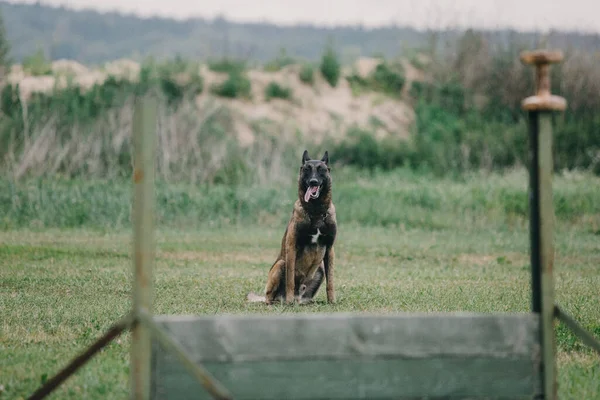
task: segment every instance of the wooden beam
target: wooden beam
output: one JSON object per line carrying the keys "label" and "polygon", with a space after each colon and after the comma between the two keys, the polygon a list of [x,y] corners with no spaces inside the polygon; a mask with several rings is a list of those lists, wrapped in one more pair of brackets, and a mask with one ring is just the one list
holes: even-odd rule
{"label": "wooden beam", "polygon": [[554,314],[556,318],[557,318],[570,328],[581,341],[595,351],[600,355],[600,341],[578,324],[576,320],[564,311],[558,306],[555,306],[554,310]]}
{"label": "wooden beam", "polygon": [[[133,211],[133,262],[134,270],[133,293],[133,311],[136,316],[141,312],[152,314],[152,274],[154,258],[154,190],[157,100],[153,97],[144,97],[137,100],[135,106],[133,124],[133,141],[134,163],[133,178],[134,186]],[[136,400],[148,400],[150,395],[150,358],[151,344],[150,331],[142,324],[136,324],[132,331],[131,360],[131,397]]]}
{"label": "wooden beam", "polygon": [[[539,364],[538,319],[536,314],[471,314],[467,313],[375,315],[337,313],[333,314],[300,314],[279,316],[235,315],[212,317],[155,317],[156,324],[179,343],[194,363],[201,364],[238,399],[317,399],[321,398],[340,399],[440,397],[484,397],[531,398],[540,393]],[[152,398],[187,399],[210,398],[201,385],[188,374],[177,358],[157,341],[153,341]]]}
{"label": "wooden beam", "polygon": [[39,400],[45,398],[50,394],[69,377],[82,367],[96,354],[124,331],[130,328],[133,322],[133,315],[128,315],[111,326],[106,332],[66,366],[31,395],[27,400]]}
{"label": "wooden beam", "polygon": [[556,347],[554,331],[554,292],[553,269],[554,254],[553,243],[553,206],[551,182],[552,176],[552,141],[551,114],[547,111],[542,112],[532,111],[530,115],[530,144],[532,156],[530,190],[530,213],[531,225],[530,230],[532,277],[532,311],[540,315],[540,341],[542,348],[542,355],[541,374],[544,384],[544,399],[556,399],[557,394],[556,352]]}
{"label": "wooden beam", "polygon": [[521,58],[524,63],[536,65],[536,94],[524,100],[521,107],[528,112],[529,122],[529,137],[531,161],[530,166],[530,234],[532,281],[532,311],[540,316],[539,340],[542,348],[542,362],[540,372],[543,382],[543,390],[542,399],[553,400],[557,398],[556,347],[554,329],[554,289],[553,268],[554,258],[553,235],[554,215],[552,189],[553,161],[552,154],[552,112],[565,110],[567,102],[562,98],[551,94],[549,64],[560,61],[563,57],[561,52],[538,51],[523,53]]}

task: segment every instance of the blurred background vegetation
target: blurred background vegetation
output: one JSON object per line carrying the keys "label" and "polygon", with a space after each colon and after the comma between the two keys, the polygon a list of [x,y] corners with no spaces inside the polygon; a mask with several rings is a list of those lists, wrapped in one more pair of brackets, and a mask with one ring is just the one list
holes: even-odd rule
{"label": "blurred background vegetation", "polygon": [[[16,85],[3,78],[0,96],[0,202],[5,228],[36,223],[46,226],[75,226],[92,222],[101,225],[128,223],[129,179],[131,172],[130,128],[133,99],[152,92],[160,97],[158,158],[159,210],[166,221],[176,208],[181,214],[207,220],[256,221],[267,214],[286,215],[290,202],[275,189],[288,184],[293,199],[293,183],[302,150],[306,147],[314,157],[328,149],[340,184],[339,201],[348,203],[346,218],[362,224],[405,224],[418,217],[420,222],[445,225],[429,211],[464,212],[468,209],[483,216],[495,215],[505,221],[512,215],[526,217],[526,173],[514,173],[527,166],[528,144],[525,113],[520,109],[520,101],[533,93],[533,70],[518,61],[519,51],[545,45],[565,51],[565,61],[552,69],[553,92],[568,99],[569,109],[555,118],[555,168],[557,172],[600,176],[600,92],[599,45],[598,36],[558,32],[545,35],[507,31],[458,31],[420,32],[407,28],[381,28],[367,31],[357,27],[328,30],[309,26],[284,28],[266,24],[235,24],[222,19],[179,22],[157,18],[143,20],[130,16],[27,5],[0,3],[0,80],[16,62],[28,76],[53,76],[52,60],[68,58],[92,64],[127,56],[140,62],[141,68],[135,80],[114,75],[85,89],[71,83],[74,77],[63,76],[67,84],[47,92],[34,92],[25,100]],[[366,127],[351,126],[341,137],[328,136],[319,144],[299,135],[282,135],[259,124],[252,125],[256,141],[243,145],[232,133],[236,128],[228,107],[199,112],[195,98],[206,92],[218,98],[252,100],[251,69],[275,72],[296,63],[298,79],[310,87],[318,77],[334,88],[347,81],[354,95],[377,93],[406,103],[415,111],[409,138],[379,137]],[[558,197],[561,218],[576,218],[586,212],[598,215],[598,190],[582,183],[576,193],[567,183]],[[263,88],[266,101],[295,101],[294,88],[272,81]],[[379,62],[367,76],[342,71],[359,56],[375,56]],[[414,180],[427,179],[448,183],[447,189],[422,189],[417,185],[395,188],[396,183]],[[373,189],[368,182],[379,182],[377,197],[390,198],[389,210],[371,211]],[[208,86],[199,66],[202,61],[211,72],[226,73],[226,80]],[[399,199],[423,210],[423,214],[405,214],[393,204]],[[489,186],[488,175],[522,177],[507,183]],[[425,76],[407,85],[405,62]],[[200,42],[189,38],[200,33],[208,38]]]}

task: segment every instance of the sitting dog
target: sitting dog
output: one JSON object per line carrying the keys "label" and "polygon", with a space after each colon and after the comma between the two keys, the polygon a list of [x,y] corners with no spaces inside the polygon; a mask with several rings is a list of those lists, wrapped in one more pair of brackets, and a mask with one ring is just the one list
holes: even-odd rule
{"label": "sitting dog", "polygon": [[280,252],[268,274],[264,297],[251,293],[246,298],[251,302],[265,302],[271,305],[275,300],[290,303],[297,301],[302,304],[311,302],[325,278],[327,301],[331,303],[335,302],[334,279],[334,264],[335,258],[334,247],[337,231],[335,207],[332,201],[332,183],[327,150],[321,160],[311,160],[306,149],[302,156],[302,164],[300,168],[298,182],[298,198],[295,202],[292,215],[282,239]]}

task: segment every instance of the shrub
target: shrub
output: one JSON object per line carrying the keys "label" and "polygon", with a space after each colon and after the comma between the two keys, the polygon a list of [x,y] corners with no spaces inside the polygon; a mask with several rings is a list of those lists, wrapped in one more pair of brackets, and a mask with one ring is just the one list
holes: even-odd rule
{"label": "shrub", "polygon": [[412,98],[416,100],[423,98],[429,101],[432,99],[434,91],[434,86],[430,83],[416,80],[411,83],[411,87],[409,93]]}
{"label": "shrub", "polygon": [[374,89],[394,95],[399,95],[399,94],[403,87],[405,82],[404,72],[401,64],[396,64],[390,65],[384,61],[376,66],[375,70],[371,73],[370,80],[374,88]]}
{"label": "shrub", "polygon": [[314,83],[314,70],[312,65],[308,64],[304,64],[301,69],[299,73],[299,78],[302,82],[306,84],[311,85]]}
{"label": "shrub", "polygon": [[203,79],[199,73],[199,65],[194,62],[189,62],[184,60],[178,55],[174,61],[164,63],[155,68],[148,66],[155,71],[146,71],[146,81],[148,78],[158,80],[163,93],[167,98],[168,105],[174,105],[178,104],[187,96],[194,97],[202,92],[204,85]]}
{"label": "shrub", "polygon": [[180,103],[184,98],[187,95],[194,97],[202,92],[204,83],[202,77],[198,74],[191,74],[183,81],[179,81],[172,76],[167,74],[162,74],[159,78],[161,90],[167,98],[168,105],[175,105]]}
{"label": "shrub", "polygon": [[366,79],[355,72],[345,77],[349,83],[354,94],[356,95],[365,90],[373,90],[390,94],[394,96],[398,96],[405,82],[403,67],[399,64],[393,64],[391,65],[384,61],[381,61]]}
{"label": "shrub", "polygon": [[369,89],[369,84],[368,80],[362,77],[358,73],[354,73],[345,77],[351,87],[352,93],[355,97],[359,95],[364,91]]}
{"label": "shrub", "polygon": [[241,73],[246,69],[246,65],[244,61],[238,60],[234,60],[226,58],[216,61],[209,61],[208,64],[209,69],[215,72],[230,73],[228,74],[235,73]]}
{"label": "shrub", "polygon": [[211,91],[212,93],[222,97],[233,98],[249,98],[251,95],[251,83],[244,73],[239,71],[231,71],[227,80],[220,84],[212,86]]}
{"label": "shrub", "polygon": [[328,45],[323,54],[321,62],[320,70],[323,77],[328,82],[331,87],[335,87],[337,85],[341,72],[341,66],[339,62],[338,57],[331,45]]}
{"label": "shrub", "polygon": [[266,100],[270,100],[272,98],[291,99],[291,88],[282,86],[275,82],[270,82],[265,88],[265,96]]}
{"label": "shrub", "polygon": [[34,76],[51,75],[52,73],[52,69],[50,63],[46,59],[43,52],[40,48],[37,52],[23,59],[23,69],[27,72]]}
{"label": "shrub", "polygon": [[376,169],[384,169],[388,170],[409,164],[413,156],[411,146],[409,142],[401,141],[396,138],[392,138],[381,140],[377,140],[371,132],[359,128],[353,127],[348,130],[347,135],[341,142],[329,146],[336,155],[336,159],[342,164],[355,166],[360,168],[364,168],[372,171]]}

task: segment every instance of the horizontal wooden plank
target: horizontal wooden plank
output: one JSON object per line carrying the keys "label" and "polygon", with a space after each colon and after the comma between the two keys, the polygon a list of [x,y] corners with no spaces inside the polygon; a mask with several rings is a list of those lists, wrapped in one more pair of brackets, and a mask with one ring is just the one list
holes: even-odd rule
{"label": "horizontal wooden plank", "polygon": [[[502,358],[429,358],[423,359],[319,360],[250,362],[246,363],[208,363],[204,365],[218,381],[222,383],[235,399],[298,399],[392,399],[437,398],[452,399],[477,398],[532,399],[536,389],[537,379],[532,363],[522,359]],[[160,360],[164,367],[156,371],[153,381],[153,399],[172,400],[210,399],[208,392],[190,376],[183,366],[163,353]]]}
{"label": "horizontal wooden plank", "polygon": [[[242,315],[200,316],[158,316],[153,319],[180,343],[194,362],[203,364],[238,399],[262,398],[401,398],[453,396],[507,396],[511,398],[531,396],[539,387],[538,367],[539,355],[537,316],[533,314],[475,314],[469,313],[376,315],[338,313],[332,314]],[[196,398],[204,391],[185,371],[175,358],[153,342],[153,398],[185,398],[190,393]]]}
{"label": "horizontal wooden plank", "polygon": [[444,314],[417,314],[373,315],[337,313],[333,314],[289,314],[281,316],[259,315],[233,315],[193,317],[159,316],[154,318],[158,325],[176,337],[197,361],[238,361],[294,359],[369,356],[428,357],[434,355],[529,355],[537,340],[537,317],[533,314],[503,314],[497,315],[464,313]]}

